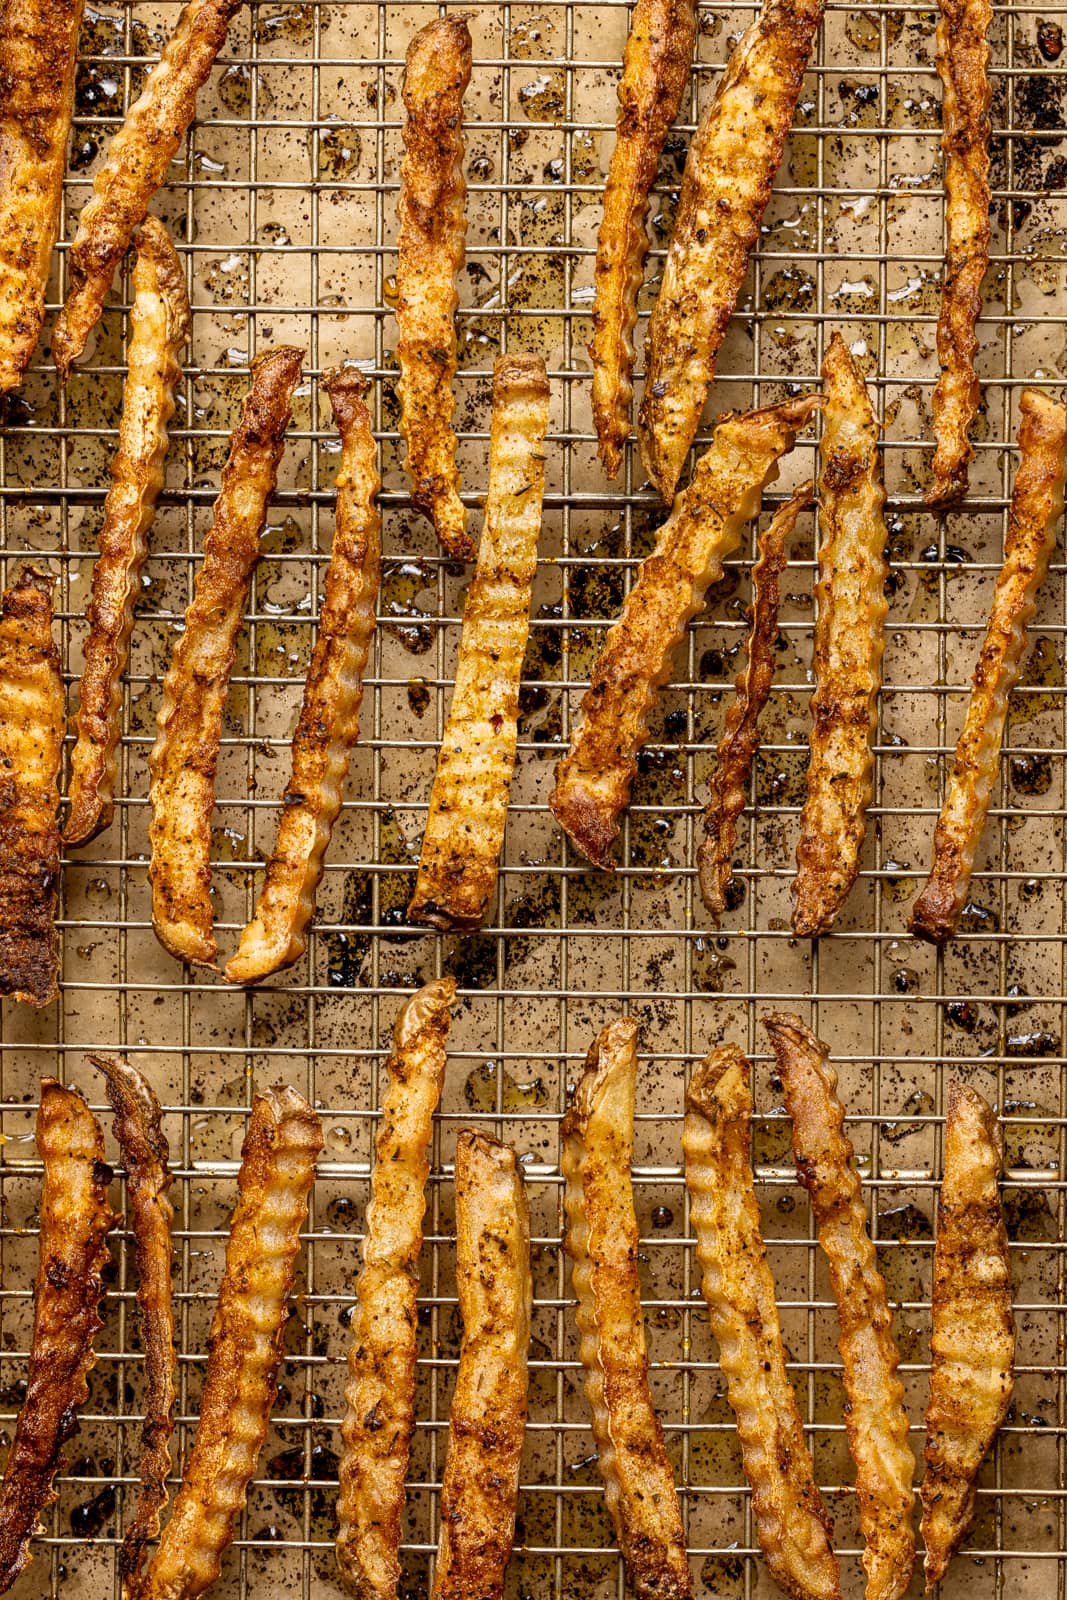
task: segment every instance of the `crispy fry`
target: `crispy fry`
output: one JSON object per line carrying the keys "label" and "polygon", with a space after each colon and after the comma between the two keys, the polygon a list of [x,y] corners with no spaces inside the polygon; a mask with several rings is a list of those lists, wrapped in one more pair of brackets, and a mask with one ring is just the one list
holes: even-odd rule
{"label": "crispy fry", "polygon": [[751,1096],[748,1063],[736,1045],[724,1045],[711,1052],[696,1070],[687,1092],[683,1139],[687,1188],[702,1275],[702,1288],[736,1420],[758,1539],[775,1582],[794,1600],[840,1600],[840,1572],[829,1541],[831,1525],[814,1480],[813,1466],[787,1371],[772,1276],[763,1239],[751,1165]]}
{"label": "crispy fry", "polygon": [[37,345],[44,317],[45,297],[53,249],[58,235],[63,182],[74,99],[77,44],[85,0],[7,0],[0,8],[0,94],[4,108],[0,128],[0,301],[0,395],[17,388]]}
{"label": "crispy fry", "polygon": [[638,1024],[628,1016],[604,1028],[589,1050],[585,1070],[561,1128],[566,1226],[564,1246],[572,1261],[581,1357],[606,1504],[636,1600],[690,1600],[693,1586],[673,1475],[649,1389],[648,1362],[637,1269],[638,1236],[631,1181]]}
{"label": "crispy fry", "polygon": [[210,896],[210,828],[223,710],[236,651],[236,643],[290,417],[292,396],[301,374],[302,351],[282,345],[255,358],[252,369],[252,384],[232,439],[190,607],[164,683],[155,743],[149,759],[151,818],[150,828],[153,925],[162,945],[178,959],[212,965],[217,952]]}
{"label": "crispy fry", "polygon": [[229,1229],[224,1272],[208,1344],[209,1353],[196,1434],[170,1518],[137,1595],[137,1600],[193,1600],[217,1579],[265,1437],[275,1394],[296,1259],[323,1136],[318,1118],[305,1100],[290,1087],[273,1087],[255,1095],[238,1178],[238,1198]]}
{"label": "crispy fry", "polygon": [[976,855],[983,834],[993,786],[997,779],[1009,698],[1016,683],[1027,642],[1027,630],[1055,545],[1064,505],[1064,485],[1067,478],[1067,409],[1037,391],[1025,390],[1021,398],[1020,459],[1014,482],[1002,567],[996,582],[989,623],[974,675],[968,707],[935,833],[931,873],[912,910],[909,930],[918,937],[936,943],[952,938],[969,894]]}
{"label": "crispy fry", "polygon": [[774,645],[778,634],[779,580],[786,567],[786,547],[800,515],[812,502],[815,486],[809,481],[780,509],[758,541],[759,555],[752,572],[752,597],[746,664],[735,680],[735,697],[727,711],[703,818],[703,836],[696,855],[702,901],[717,925],[726,907],[726,891],[731,875],[731,857],[736,838],[737,822],[744,810],[752,766],[760,745],[759,718],[770,694],[774,672]]}
{"label": "crispy fry", "polygon": [[666,503],[671,504],[685,458],[696,434],[721,345],[741,287],[793,117],[812,45],[822,16],[824,0],[765,0],[763,9],[734,50],[690,146],[669,252],[646,340],[646,373],[637,434],[645,468]]}
{"label": "crispy fry", "polygon": [[127,376],[124,387],[118,449],[112,463],[112,484],[107,497],[94,570],[69,789],[70,810],[63,838],[68,845],[85,845],[111,822],[121,726],[119,714],[141,572],[147,555],[147,538],[164,481],[169,425],[174,413],[174,389],[181,376],[180,353],[190,333],[190,310],[182,266],[163,224],[149,216],[141,228],[134,271]]}
{"label": "crispy fry", "polygon": [[908,1424],[885,1285],[870,1237],[853,1148],[844,1130],[844,1113],[826,1048],[796,1016],[775,1014],[765,1018],[792,1122],[793,1147],[799,1182],[808,1192],[821,1246],[826,1256],[840,1324],[839,1343],[847,1402],[845,1417],[849,1446],[855,1465],[860,1524],[866,1544],[863,1558],[867,1600],[898,1600],[908,1589],[916,1555],[912,1520],[914,1457],[908,1443]]}
{"label": "crispy fry", "polygon": [[27,564],[0,601],[0,933],[0,993],[40,1008],[58,998],[59,941],[55,923],[60,868],[59,779],[64,722],[63,693],[59,653],[53,641],[53,577]]}
{"label": "crispy fry", "polygon": [[995,1115],[985,1100],[971,1087],[955,1082],[950,1089],[945,1130],[942,1183],[939,1197],[932,1308],[932,1367],[926,1416],[925,1477],[921,1487],[927,1594],[937,1586],[974,1516],[977,1475],[1009,1407],[1012,1393],[1015,1340],[1008,1241],[998,1193],[1003,1141]]}
{"label": "crispy fry", "polygon": [[595,270],[594,333],[588,350],[593,363],[592,406],[601,459],[610,478],[616,477],[629,430],[634,358],[633,333],[649,242],[647,223],[651,187],[656,177],[663,145],[689,81],[696,22],[694,0],[636,0],[624,55],[618,98],[617,136],[605,188]]}
{"label": "crispy fry", "polygon": [[433,980],[410,999],[396,1022],[375,1152],[361,1271],[356,1284],[356,1306],[352,1320],[339,1472],[337,1558],[344,1585],[356,1600],[397,1600],[404,1486],[414,1425],[418,1271],[433,1115],[441,1094],[446,1066],[446,1045],[456,985],[452,978]]}
{"label": "crispy fry", "polygon": [[479,1132],[464,1130],[458,1137],[455,1167],[457,1288],[463,1335],[449,1424],[448,1451],[441,1492],[441,1526],[432,1600],[502,1600],[505,1574],[512,1551],[527,1407],[528,1361],[532,1299],[529,1214],[521,1173],[512,1148]]}
{"label": "crispy fry", "polygon": [[946,506],[967,492],[968,467],[974,453],[968,437],[981,398],[974,360],[978,347],[976,324],[981,312],[981,290],[989,259],[990,225],[989,145],[991,92],[988,73],[990,57],[988,34],[993,14],[989,0],[939,0],[939,19],[936,34],[936,65],[943,89],[943,149],[946,198],[946,256],[936,344],[940,374],[932,399],[935,450],[932,483],[926,499],[931,506]]}
{"label": "crispy fry", "polygon": [[716,428],[713,442],[698,464],[692,481],[661,528],[654,551],[645,561],[596,662],[566,757],[558,764],[549,806],[569,836],[589,859],[606,870],[613,870],[612,850],[637,766],[637,757],[648,736],[648,717],[671,673],[676,649],[684,638],[689,621],[701,611],[708,588],[721,576],[723,560],[737,548],[745,523],[758,513],[763,488],[777,476],[777,463],[821,402],[811,395],[782,405],[726,418]]}
{"label": "crispy fry", "polygon": [[103,1073],[114,1116],[114,1131],[122,1153],[135,1249],[145,1365],[144,1420],[142,1430],[141,1487],[134,1516],[128,1523],[119,1554],[119,1570],[126,1596],[136,1597],[148,1541],[158,1536],[162,1511],[168,1498],[167,1479],[171,1464],[169,1442],[173,1429],[176,1371],[171,1271],[173,1208],[170,1198],[169,1146],[163,1132],[161,1107],[144,1074],[127,1062],[91,1053],[89,1060]]}
{"label": "crispy fry", "polygon": [[197,94],[206,80],[243,0],[187,0],[160,58],[147,77],[143,90],[110,143],[106,160],[94,175],[92,195],[81,211],[69,258],[69,292],[53,332],[52,350],[61,382],[65,383],[101,313],[104,299],[135,230],[144,220],[153,195],[164,182],[172,160],[194,117]]}
{"label": "crispy fry", "polygon": [[548,421],[549,388],[544,363],[540,356],[501,356],[494,369],[489,485],[477,567],[466,598],[453,696],[441,744],[414,893],[408,909],[408,920],[447,930],[473,930],[483,923],[496,885],[517,746],[519,685],[526,647],[544,489],[544,439]]}
{"label": "crispy fry", "polygon": [[374,636],[381,565],[381,518],[375,501],[381,485],[362,376],[354,368],[341,368],[323,375],[342,439],[341,469],[337,481],[335,529],[319,622],[319,631],[306,678],[301,713],[293,739],[291,776],[285,794],[275,843],[253,920],[244,928],[239,948],[224,970],[228,982],[251,984],[296,962],[304,952],[333,827],[339,813],[350,754],[358,736],[363,679]]}
{"label": "crispy fry", "polygon": [[820,537],[814,653],[815,689],[811,701],[810,757],[793,886],[793,930],[800,937],[817,937],[830,928],[858,873],[867,809],[873,793],[873,752],[884,640],[887,537],[883,514],[885,497],[878,451],[878,426],[865,384],[839,334],[833,334],[823,365],[827,401],[820,453]]}
{"label": "crispy fry", "polygon": [[37,1149],[44,1167],[33,1329],[27,1386],[0,1487],[0,1593],[6,1592],[31,1559],[29,1545],[40,1526],[41,1513],[55,1498],[53,1483],[62,1448],[78,1429],[78,1411],[88,1396],[87,1375],[94,1363],[93,1339],[103,1324],[99,1314],[103,1269],[108,1257],[107,1234],[116,1222],[107,1198],[112,1172],[104,1161],[103,1133],[80,1095],[48,1077],[43,1082],[36,1128]]}
{"label": "crispy fry", "polygon": [[406,115],[398,213],[397,322],[398,395],[401,407],[400,430],[407,444],[413,507],[431,519],[440,542],[451,555],[468,561],[475,549],[467,528],[467,513],[460,499],[453,417],[453,385],[458,364],[455,313],[459,302],[456,281],[465,259],[467,185],[464,174],[463,97],[470,81],[472,45],[466,14],[454,13],[434,20],[416,34],[408,47],[403,87]]}

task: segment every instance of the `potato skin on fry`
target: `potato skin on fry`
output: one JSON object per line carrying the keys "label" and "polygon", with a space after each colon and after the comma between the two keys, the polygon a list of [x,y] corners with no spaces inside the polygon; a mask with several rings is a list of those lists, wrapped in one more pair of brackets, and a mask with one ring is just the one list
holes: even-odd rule
{"label": "potato skin on fry", "polygon": [[74,99],[78,35],[84,10],[84,0],[5,0],[0,10],[0,101],[4,105],[0,127],[0,227],[0,395],[17,388],[35,351],[44,319],[46,292],[53,250],[58,236],[62,193]]}
{"label": "potato skin on fry", "polygon": [[935,943],[952,938],[969,895],[975,860],[983,834],[993,786],[999,774],[1001,750],[1010,694],[1017,681],[1038,593],[1048,570],[1064,508],[1064,486],[1067,479],[1067,409],[1036,390],[1025,390],[1021,398],[1020,459],[1013,486],[1002,568],[996,582],[989,623],[974,675],[967,711],[934,837],[933,862],[929,877],[912,910],[909,927],[915,936]]}
{"label": "potato skin on fry", "polygon": [[1008,1240],[998,1190],[1003,1141],[996,1117],[982,1096],[965,1084],[953,1083],[949,1091],[935,1252],[932,1310],[932,1367],[926,1416],[925,1473],[922,1490],[926,1593],[935,1589],[973,1520],[978,1472],[1009,1409],[1013,1387],[1015,1335]]}
{"label": "potato skin on fry", "polygon": [[696,25],[694,0],[637,0],[625,48],[618,97],[617,135],[604,191],[603,214],[598,236],[595,272],[594,333],[588,348],[593,365],[592,406],[601,459],[609,477],[616,477],[629,430],[634,358],[633,333],[649,241],[647,225],[651,187],[656,178],[663,145],[689,81]]}

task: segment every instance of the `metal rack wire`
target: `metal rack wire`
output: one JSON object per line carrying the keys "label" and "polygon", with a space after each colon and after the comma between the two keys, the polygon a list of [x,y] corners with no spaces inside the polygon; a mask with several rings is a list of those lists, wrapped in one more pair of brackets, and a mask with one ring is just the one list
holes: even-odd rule
{"label": "metal rack wire", "polygon": [[[701,1306],[679,1163],[684,1072],[717,1037],[737,1038],[756,1061],[759,1181],[794,1373],[851,1594],[859,1593],[858,1541],[828,1288],[795,1178],[759,1015],[778,1001],[808,1014],[836,1053],[901,1340],[916,1449],[925,1391],[932,1229],[945,1086],[952,1072],[976,1082],[1004,1111],[1019,1339],[1017,1400],[983,1484],[976,1527],[945,1592],[1067,1593],[1065,924],[1067,756],[1065,564],[1056,562],[1041,601],[964,939],[940,956],[905,935],[906,906],[917,889],[1003,535],[1019,386],[1066,375],[1063,81],[1056,15],[1034,5],[997,6],[994,25],[995,223],[981,361],[986,399],[970,502],[942,519],[923,511],[942,214],[931,8],[879,0],[859,10],[831,3],[751,275],[724,349],[712,410],[767,400],[814,379],[828,327],[842,326],[871,376],[884,424],[894,572],[874,805],[862,876],[835,935],[813,950],[788,934],[788,887],[802,782],[815,530],[804,524],[785,585],[779,668],[725,931],[708,932],[692,877],[693,828],[743,625],[751,547],[731,566],[689,648],[644,757],[615,877],[590,873],[563,843],[545,808],[551,772],[597,643],[661,517],[632,453],[616,486],[602,479],[591,444],[587,355],[592,259],[628,7],[568,0],[473,7],[476,68],[469,100],[470,253],[461,288],[460,458],[472,503],[485,486],[489,369],[501,348],[543,349],[554,383],[547,506],[504,872],[492,925],[467,941],[408,934],[403,922],[454,661],[464,581],[408,509],[396,431],[390,306],[403,49],[432,5],[302,0],[242,12],[157,210],[172,226],[187,264],[195,326],[130,671],[116,823],[63,868],[63,999],[41,1018],[5,1005],[1,1018],[0,1423],[9,1429],[25,1374],[39,1181],[31,1127],[40,1074],[54,1069],[101,1100],[85,1052],[123,1049],[146,1068],[164,1101],[176,1163],[181,1455],[191,1438],[242,1130],[255,1078],[292,1081],[320,1105],[328,1136],[274,1424],[219,1595],[335,1595],[330,1519],[346,1335],[383,1049],[401,995],[438,971],[455,972],[462,992],[427,1211],[419,1413],[405,1560],[409,1595],[427,1595],[456,1340],[450,1166],[457,1127],[478,1121],[515,1141],[527,1164],[536,1244],[532,1408],[511,1596],[603,1600],[623,1591],[596,1478],[559,1241],[558,1121],[593,1030],[626,1005],[644,1024],[636,1180],[654,1383],[679,1481],[697,1573],[721,1597],[765,1593],[733,1431]],[[279,982],[247,995],[173,965],[153,941],[146,884],[146,760],[165,660],[188,598],[220,465],[254,350],[285,338],[308,348],[307,366],[227,714],[214,853],[221,949],[233,947],[271,841],[328,549],[334,443],[316,378],[334,360],[358,358],[372,375],[384,478],[386,572],[363,729],[306,959]],[[5,574],[30,549],[55,568],[67,681],[76,685],[92,555],[118,419],[129,286],[122,282],[65,397],[43,353],[0,427],[0,540]],[[21,1594],[118,1594],[115,1555],[136,1472],[140,1368],[129,1240],[120,1232],[88,1410]],[[67,237],[100,154],[178,6],[136,2],[88,10],[67,206]],[[694,115],[752,7],[703,8],[690,108],[663,166],[647,312]],[[811,467],[810,440],[786,473]]]}

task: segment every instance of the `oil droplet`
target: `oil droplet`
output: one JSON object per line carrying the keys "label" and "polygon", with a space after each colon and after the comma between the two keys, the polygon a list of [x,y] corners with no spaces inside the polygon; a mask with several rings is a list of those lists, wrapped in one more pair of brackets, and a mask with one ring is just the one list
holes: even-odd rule
{"label": "oil droplet", "polygon": [[395,307],[398,302],[398,288],[396,274],[390,274],[383,280],[383,300],[388,306]]}

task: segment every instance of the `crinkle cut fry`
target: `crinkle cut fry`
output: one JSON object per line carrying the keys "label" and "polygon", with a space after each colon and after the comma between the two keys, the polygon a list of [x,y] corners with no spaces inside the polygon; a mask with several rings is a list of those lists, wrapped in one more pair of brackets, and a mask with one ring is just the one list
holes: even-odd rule
{"label": "crinkle cut fry", "polygon": [[94,176],[92,194],[82,210],[68,258],[69,294],[53,331],[52,350],[61,382],[65,383],[102,311],[103,301],[136,228],[144,219],[153,196],[164,182],[172,160],[194,117],[198,92],[206,80],[243,0],[187,0],[157,63],[149,73],[141,93],[111,141],[105,161]]}
{"label": "crinkle cut fry", "polygon": [[63,838],[69,846],[85,845],[111,822],[121,727],[122,678],[128,663],[135,606],[157,500],[164,483],[169,424],[174,414],[174,390],[181,376],[180,353],[190,334],[190,309],[182,265],[162,223],[150,216],[141,227],[132,279],[133,299],[118,449],[111,465],[112,483],[107,496],[94,568],[68,796],[70,808]]}
{"label": "crinkle cut fry", "polygon": [[975,454],[968,436],[980,403],[980,386],[974,364],[978,346],[976,326],[982,307],[981,287],[989,263],[990,135],[989,29],[993,18],[990,0],[939,0],[939,19],[936,34],[936,63],[943,90],[943,138],[946,228],[946,258],[936,344],[940,374],[931,399],[936,446],[927,503],[936,507],[948,505],[967,492],[969,464]]}
{"label": "crinkle cut fry", "polygon": [[174,1210],[168,1194],[171,1182],[168,1142],[163,1131],[161,1107],[145,1076],[129,1062],[92,1053],[89,1059],[103,1074],[114,1115],[114,1128],[126,1173],[126,1191],[134,1239],[145,1368],[144,1401],[145,1418],[142,1427],[141,1486],[134,1515],[128,1520],[118,1558],[124,1594],[135,1600],[148,1542],[158,1535],[162,1511],[168,1498],[167,1481],[171,1465],[169,1442],[173,1429],[177,1359],[175,1350],[172,1287],[172,1229]]}
{"label": "crinkle cut fry", "polygon": [[449,1422],[449,1437],[441,1493],[441,1524],[432,1600],[502,1600],[507,1567],[512,1553],[528,1397],[528,1352],[532,1306],[529,1215],[521,1172],[512,1148],[479,1131],[462,1130],[457,1141],[455,1175],[457,1290],[463,1333]]}
{"label": "crinkle cut fry", "polygon": [[914,1565],[913,1496],[914,1457],[908,1443],[908,1420],[903,1404],[903,1386],[897,1374],[899,1360],[885,1285],[868,1231],[867,1218],[852,1145],[844,1130],[844,1111],[837,1093],[837,1080],[825,1047],[798,1017],[778,1013],[765,1018],[792,1122],[793,1151],[800,1183],[807,1190],[837,1305],[847,1405],[845,1419],[850,1451],[855,1463],[867,1600],[899,1600],[908,1589]]}
{"label": "crinkle cut fry", "polygon": [[597,241],[593,338],[588,347],[593,366],[592,405],[600,456],[609,477],[616,477],[630,426],[634,353],[633,336],[649,241],[647,224],[651,187],[656,178],[663,146],[689,81],[696,25],[694,0],[637,0],[624,52],[615,143],[604,190],[603,213]]}
{"label": "crinkle cut fry", "polygon": [[721,576],[723,560],[737,548],[744,525],[758,513],[763,488],[777,476],[777,460],[792,448],[796,435],[822,403],[816,395],[722,420],[690,483],[661,529],[653,552],[645,561],[594,666],[590,688],[584,695],[567,756],[558,764],[549,806],[571,839],[588,858],[606,871],[614,869],[612,850],[636,771],[638,755],[648,737],[648,718],[662,687],[670,680],[676,648],[683,641],[688,624],[702,609],[708,588]]}
{"label": "crinkle cut fry", "polygon": [[0,993],[39,1008],[58,998],[59,942],[55,921],[60,868],[59,782],[64,726],[64,707],[60,657],[53,638],[53,576],[28,564],[0,600]]}
{"label": "crinkle cut fry", "polygon": [[396,322],[400,428],[407,445],[413,507],[431,519],[441,544],[456,559],[472,560],[475,546],[467,530],[467,513],[460,499],[453,416],[453,386],[458,363],[455,313],[458,305],[457,278],[465,259],[467,187],[464,172],[463,98],[470,80],[472,46],[466,13],[454,13],[434,20],[413,37],[407,51],[403,90],[406,115],[397,212],[398,240]]}
{"label": "crinkle cut fry", "polygon": [[171,1515],[137,1595],[137,1600],[195,1600],[218,1576],[264,1440],[275,1395],[296,1258],[323,1139],[318,1118],[306,1101],[290,1087],[272,1087],[255,1096],[242,1152],[237,1203],[229,1228],[224,1272],[208,1342],[208,1365],[199,1407],[197,1431]]}
{"label": "crinkle cut fry", "polygon": [[376,449],[364,397],[365,383],[359,371],[347,366],[324,374],[322,382],[330,397],[342,444],[341,469],[337,479],[335,527],[315,645],[306,678],[302,706],[292,745],[292,764],[274,847],[252,921],[243,930],[239,948],[224,970],[228,982],[252,983],[295,963],[303,954],[332,831],[340,809],[352,749],[358,737],[364,674],[373,642],[381,567],[381,517],[375,501],[380,488]]}
{"label": "crinkle cut fry", "polygon": [[1002,568],[996,580],[990,618],[974,675],[966,714],[934,836],[933,861],[928,880],[913,906],[909,926],[913,936],[940,943],[953,937],[968,899],[975,860],[984,830],[993,785],[997,781],[1009,699],[1018,677],[1039,589],[1047,573],[1063,512],[1067,457],[1067,409],[1036,390],[1024,390],[1021,400],[1020,459],[1014,480]]}
{"label": "crinkle cut fry", "polygon": [[155,744],[149,758],[151,819],[149,831],[153,926],[163,946],[177,959],[211,965],[217,953],[210,896],[210,844],[222,716],[248,592],[289,423],[293,393],[301,375],[302,350],[281,345],[256,357],[252,366],[252,384],[233,437],[190,606],[164,682]]}
{"label": "crinkle cut fry", "polygon": [[37,1150],[44,1166],[33,1326],[26,1393],[20,1409],[0,1489],[0,1594],[7,1591],[30,1561],[30,1540],[40,1528],[41,1513],[56,1498],[52,1485],[63,1447],[78,1429],[78,1412],[88,1397],[87,1376],[94,1362],[93,1339],[103,1324],[99,1312],[103,1271],[108,1255],[107,1235],[116,1222],[107,1198],[112,1172],[105,1162],[102,1129],[81,1096],[48,1077],[42,1083],[36,1126]]}
{"label": "crinkle cut fry", "polygon": [[751,1165],[751,1117],[750,1065],[735,1044],[713,1049],[696,1070],[687,1091],[683,1140],[686,1182],[702,1277],[702,1289],[736,1420],[758,1539],[774,1581],[794,1600],[840,1600],[840,1571],[829,1540],[831,1525],[814,1480],[813,1465],[787,1371],[773,1283],[763,1239]]}
{"label": "crinkle cut fry", "polygon": [[447,930],[471,930],[483,924],[496,886],[517,747],[520,680],[527,642],[532,589],[536,571],[545,477],[544,440],[548,422],[549,385],[543,360],[535,355],[501,356],[494,369],[489,484],[477,568],[467,592],[452,699],[440,747],[414,893],[408,909],[408,920]]}
{"label": "crinkle cut fry", "polygon": [[691,143],[667,259],[646,339],[646,373],[637,433],[645,468],[666,503],[672,503],[684,461],[696,434],[719,353],[770,195],[823,11],[824,0],[765,0],[763,10],[736,46]]}
{"label": "crinkle cut fry", "polygon": [[1008,1239],[998,1190],[1003,1151],[1001,1133],[995,1114],[977,1090],[957,1082],[950,1086],[945,1127],[942,1183],[939,1196],[932,1305],[932,1366],[926,1415],[925,1474],[922,1489],[926,1592],[935,1589],[973,1520],[978,1472],[1008,1411],[1013,1388],[1015,1337]]}
{"label": "crinkle cut fry", "polygon": [[584,1381],[607,1507],[636,1600],[689,1600],[694,1591],[673,1475],[666,1453],[662,1427],[651,1400],[637,1261],[639,1239],[630,1173],[633,1151],[637,1023],[627,1016],[604,1028],[591,1046],[583,1074],[561,1128],[566,1226],[564,1247],[571,1259]]}
{"label": "crinkle cut fry", "polygon": [[843,339],[834,333],[823,363],[826,404],[820,454],[820,528],[814,656],[815,688],[811,701],[810,751],[793,886],[793,930],[799,937],[816,937],[829,930],[857,876],[874,776],[873,752],[887,610],[884,507],[885,497],[878,447],[879,428],[866,386]]}
{"label": "crinkle cut fry", "polygon": [[735,694],[725,718],[702,821],[702,837],[696,856],[701,894],[705,907],[718,923],[725,909],[737,824],[746,803],[752,766],[760,744],[759,719],[771,691],[775,667],[774,647],[777,636],[780,578],[786,567],[786,548],[801,513],[813,502],[814,484],[809,481],[778,511],[758,540],[758,558],[752,570],[752,593],[746,663],[735,679]]}
{"label": "crinkle cut fry", "polygon": [[45,298],[53,250],[58,236],[62,193],[74,99],[78,37],[85,0],[8,0],[0,9],[0,91],[4,112],[0,127],[0,300],[0,395],[18,387],[36,348],[44,318]]}
{"label": "crinkle cut fry", "polygon": [[356,1304],[351,1324],[337,1504],[338,1530],[335,1550],[342,1581],[355,1600],[396,1600],[400,1576],[399,1557],[405,1479],[414,1427],[418,1276],[432,1123],[444,1082],[447,1040],[456,986],[453,978],[440,978],[423,987],[405,1004],[396,1024],[376,1140],[361,1271],[356,1284]]}

